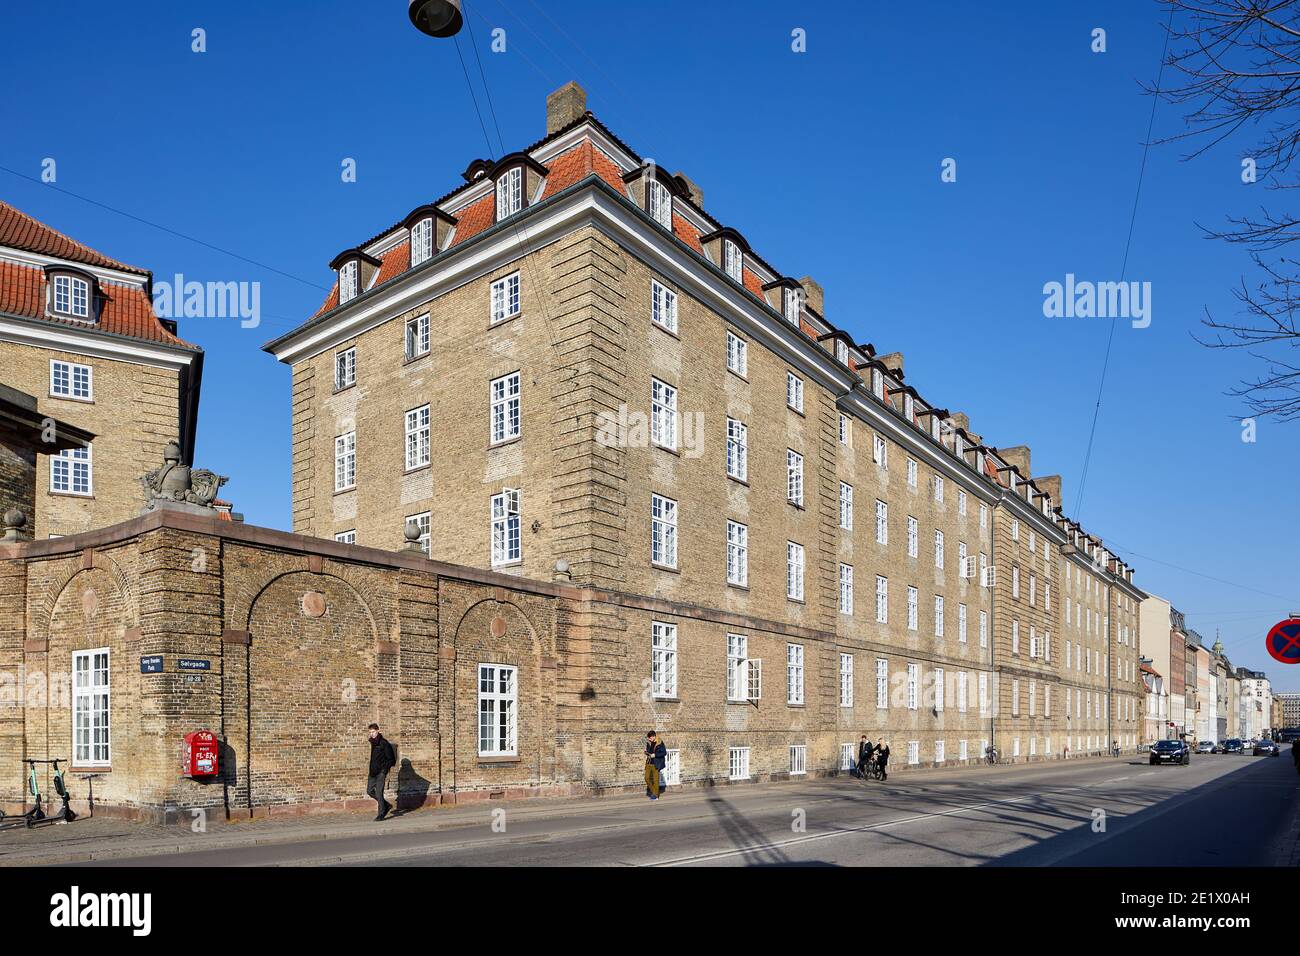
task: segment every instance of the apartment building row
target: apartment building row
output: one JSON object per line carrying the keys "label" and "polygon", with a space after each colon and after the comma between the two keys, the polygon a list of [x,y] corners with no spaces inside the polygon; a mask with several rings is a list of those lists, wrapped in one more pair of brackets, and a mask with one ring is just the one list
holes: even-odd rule
{"label": "apartment building row", "polygon": [[1145,702],[1138,660],[1138,589],[1126,564],[1060,510],[1060,478],[1032,474],[1029,447],[995,448],[962,415],[926,400],[906,375],[902,353],[881,354],[830,323],[819,283],[782,275],[738,231],[707,213],[698,185],[639,156],[585,109],[584,94],[572,83],[548,98],[548,135],[519,153],[470,163],[460,186],[335,258],[336,284],[315,318],[265,347],[292,370],[294,531],[360,547],[399,548],[407,529],[431,559],[545,581],[560,573],[576,584],[671,602],[674,612],[645,619],[597,616],[574,625],[605,654],[584,693],[592,755],[606,754],[652,723],[677,740],[684,777],[720,772],[704,756],[746,749],[765,773],[832,769],[859,733],[891,739],[898,761],[931,764],[974,759],[992,742],[1007,759],[1036,759],[1138,746]]}

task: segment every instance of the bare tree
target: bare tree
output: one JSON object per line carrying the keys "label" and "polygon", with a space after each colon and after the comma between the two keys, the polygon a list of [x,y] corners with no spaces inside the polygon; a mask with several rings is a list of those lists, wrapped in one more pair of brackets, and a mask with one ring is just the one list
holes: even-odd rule
{"label": "bare tree", "polygon": [[[1178,79],[1153,93],[1185,109],[1186,130],[1159,142],[1186,141],[1193,147],[1189,159],[1240,134],[1254,139],[1243,155],[1243,181],[1257,181],[1269,189],[1288,190],[1300,185],[1290,169],[1300,153],[1300,0],[1157,0],[1170,8],[1169,51],[1165,65]],[[1300,372],[1285,350],[1299,348],[1300,274],[1296,261],[1283,255],[1288,244],[1300,240],[1300,220],[1294,214],[1261,208],[1258,214],[1228,218],[1227,229],[1205,230],[1207,237],[1246,247],[1259,271],[1257,280],[1232,290],[1242,309],[1232,320],[1218,320],[1207,310],[1203,323],[1212,333],[1200,342],[1210,348],[1245,348],[1264,365],[1264,372],[1230,390],[1253,414],[1287,420],[1300,416]]]}

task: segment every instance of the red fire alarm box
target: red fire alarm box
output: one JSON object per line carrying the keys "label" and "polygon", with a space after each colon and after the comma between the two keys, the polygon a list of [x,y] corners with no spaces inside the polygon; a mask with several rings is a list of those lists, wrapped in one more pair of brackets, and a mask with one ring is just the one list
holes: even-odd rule
{"label": "red fire alarm box", "polygon": [[184,735],[184,751],[183,774],[192,777],[204,777],[216,775],[218,771],[218,744],[215,734],[206,730],[198,730]]}

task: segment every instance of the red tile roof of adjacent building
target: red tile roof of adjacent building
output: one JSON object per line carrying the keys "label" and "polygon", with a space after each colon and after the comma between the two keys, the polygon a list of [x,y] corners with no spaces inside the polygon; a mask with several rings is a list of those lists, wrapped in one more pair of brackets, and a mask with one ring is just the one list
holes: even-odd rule
{"label": "red tile roof of adjacent building", "polygon": [[[165,328],[155,313],[146,288],[109,282],[96,283],[103,303],[97,322],[91,323],[54,316],[47,309],[47,280],[43,267],[12,262],[0,262],[0,312],[22,317],[39,319],[74,328],[103,332],[193,349],[198,347],[177,337]],[[150,278],[151,272],[112,259],[59,232],[0,200],[0,246],[50,257],[70,263],[101,267]]]}
{"label": "red tile roof of adjacent building", "polygon": [[83,264],[98,266],[141,275],[150,275],[148,271],[114,260],[59,232],[0,199],[0,245]]}

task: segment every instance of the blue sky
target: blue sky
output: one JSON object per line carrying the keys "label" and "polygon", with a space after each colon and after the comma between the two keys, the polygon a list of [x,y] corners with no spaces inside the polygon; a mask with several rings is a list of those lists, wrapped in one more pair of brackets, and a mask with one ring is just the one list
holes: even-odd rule
{"label": "blue sky", "polygon": [[[1245,140],[1184,163],[1180,146],[1151,148],[1125,278],[1152,283],[1151,327],[1117,326],[1084,501],[1079,503],[1080,474],[1107,342],[1107,320],[1044,318],[1042,285],[1070,274],[1095,281],[1118,280],[1151,103],[1138,86],[1157,72],[1165,11],[1147,0],[1082,3],[933,3],[921,20],[904,4],[662,3],[643,9],[606,3],[471,0],[468,15],[507,150],[523,147],[543,135],[545,93],[574,78],[588,90],[588,106],[636,151],[696,180],[714,217],[741,230],[763,257],[789,276],[812,275],[825,286],[827,318],[883,352],[903,350],[909,379],[933,402],[965,413],[990,445],[1031,445],[1034,473],[1062,473],[1067,509],[1135,565],[1140,586],[1169,598],[1211,642],[1217,627],[1233,662],[1268,671],[1276,686],[1300,691],[1300,666],[1287,674],[1263,652],[1264,631],[1300,603],[1288,532],[1300,515],[1293,476],[1300,462],[1300,426],[1259,421],[1255,443],[1242,442],[1239,409],[1223,392],[1255,368],[1248,356],[1203,349],[1190,338],[1205,310],[1231,314],[1230,288],[1251,272],[1245,254],[1202,238],[1200,228],[1277,198],[1239,180]],[[22,5],[6,11],[6,32],[38,41],[6,47],[0,197],[104,252],[168,278],[261,282],[262,326],[248,330],[232,319],[183,320],[181,333],[207,350],[197,462],[232,475],[225,492],[252,523],[289,527],[289,373],[259,347],[313,314],[327,291],[330,258],[453,187],[470,160],[489,153],[454,44],[416,34],[399,0],[365,3]],[[1183,128],[1176,109],[1161,102],[1154,118],[1157,137]],[[255,265],[75,197],[91,199],[261,264]],[[495,142],[468,30],[461,48]],[[44,157],[57,159],[58,189],[36,182]],[[505,29],[506,53],[489,52],[493,27]],[[1093,28],[1106,29],[1107,52],[1090,52]],[[793,28],[806,29],[807,53],[791,52]],[[191,52],[193,28],[206,30],[207,53]],[[940,164],[956,159],[957,182],[941,183]],[[341,182],[340,163],[355,158],[357,182]]]}

